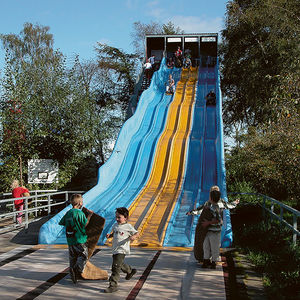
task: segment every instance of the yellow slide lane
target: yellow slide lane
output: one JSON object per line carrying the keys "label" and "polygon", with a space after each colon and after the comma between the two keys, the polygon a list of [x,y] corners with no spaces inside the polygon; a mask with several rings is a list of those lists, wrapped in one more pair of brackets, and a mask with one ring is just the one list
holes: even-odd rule
{"label": "yellow slide lane", "polygon": [[147,184],[129,208],[130,217],[130,221],[140,233],[140,238],[132,244],[136,245],[154,247],[161,246],[164,238],[165,230],[180,191],[183,180],[185,159],[188,133],[190,133],[191,121],[193,106],[195,99],[195,91],[197,83],[197,69],[193,68],[191,72],[183,69],[181,79],[177,84],[176,92],[173,101],[170,105],[165,129],[158,142],[154,160],[153,168]]}

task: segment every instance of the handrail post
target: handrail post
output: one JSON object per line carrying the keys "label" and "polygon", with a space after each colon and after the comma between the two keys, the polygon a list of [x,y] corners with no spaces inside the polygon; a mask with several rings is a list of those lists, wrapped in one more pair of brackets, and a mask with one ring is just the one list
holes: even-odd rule
{"label": "handrail post", "polygon": [[29,218],[28,213],[28,200],[26,197],[25,202],[25,229],[28,229]]}
{"label": "handrail post", "polygon": [[263,211],[262,212],[263,218],[265,221],[266,213],[266,198],[264,194],[263,199],[263,204],[262,209]]}
{"label": "handrail post", "polygon": [[37,206],[37,191],[35,191],[34,205],[35,209],[35,217],[37,217],[37,211],[38,213]]}
{"label": "handrail post", "polygon": [[271,212],[272,212],[271,216],[271,220],[273,220],[274,208],[274,204],[272,201],[271,208]]}
{"label": "handrail post", "polygon": [[48,216],[51,212],[51,208],[50,201],[51,203],[50,195],[47,195],[48,203]]}
{"label": "handrail post", "polygon": [[[13,221],[15,225],[16,223],[16,213],[14,213],[13,216]],[[12,205],[13,209],[13,212],[16,212],[16,207],[15,209],[14,201],[12,201],[13,207]]]}
{"label": "handrail post", "polygon": [[293,236],[293,244],[296,245],[297,243],[297,234],[295,230],[297,230],[297,217],[294,213],[293,215],[293,229],[294,227]]}
{"label": "handrail post", "polygon": [[283,208],[281,204],[280,206],[280,221],[282,224],[283,216]]}
{"label": "handrail post", "polygon": [[68,191],[66,191],[65,194],[65,204],[67,208],[68,205]]}

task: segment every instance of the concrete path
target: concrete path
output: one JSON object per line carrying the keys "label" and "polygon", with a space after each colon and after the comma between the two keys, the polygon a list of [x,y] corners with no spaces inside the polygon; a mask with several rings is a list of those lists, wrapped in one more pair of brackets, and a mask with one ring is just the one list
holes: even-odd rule
{"label": "concrete path", "polygon": [[[130,256],[126,257],[126,261],[138,270],[137,274],[128,282],[122,275],[119,284],[119,291],[112,294],[106,294],[102,291],[109,285],[107,281],[80,280],[76,285],[73,284],[68,273],[68,251],[66,247],[56,248],[52,246],[44,247],[23,245],[0,255],[0,276],[1,280],[0,293],[2,300],[17,299],[122,299],[212,299],[226,299],[222,265],[218,265],[216,270],[203,269],[195,262],[192,251],[171,251],[163,250],[159,251],[133,248]],[[91,262],[110,273],[111,263],[111,249],[102,247],[99,252],[91,258]]]}
{"label": "concrete path", "polygon": [[[68,275],[68,253],[67,246],[58,246],[60,247],[38,245],[38,234],[40,226],[49,218],[45,217],[37,221],[29,224],[29,229],[21,229],[0,234],[0,299],[47,299],[125,299],[129,300],[138,299],[181,299],[185,300],[194,299],[236,299],[265,300],[261,278],[253,273],[253,268],[247,263],[243,269],[240,258],[237,269],[227,266],[233,264],[223,256],[224,263],[218,265],[216,270],[202,269],[194,259],[192,251],[149,250],[138,248],[132,248],[132,254],[126,258],[127,262],[139,270],[129,282],[122,275],[119,285],[119,291],[113,294],[106,294],[102,292],[108,285],[108,281],[88,281],[80,280],[75,286]],[[112,259],[110,249],[102,246],[100,251],[91,258],[92,263],[110,272]]]}

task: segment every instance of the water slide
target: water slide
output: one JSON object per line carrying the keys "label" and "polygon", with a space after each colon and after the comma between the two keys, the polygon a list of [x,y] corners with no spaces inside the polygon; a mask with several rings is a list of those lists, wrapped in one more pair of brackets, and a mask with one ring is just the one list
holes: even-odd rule
{"label": "water slide", "polygon": [[[176,69],[167,69],[163,60],[159,71],[154,73],[150,87],[142,94],[135,113],[123,126],[118,137],[114,150],[110,158],[99,170],[97,185],[84,195],[84,206],[106,218],[106,223],[98,244],[104,244],[106,240],[105,236],[115,222],[114,213],[116,207],[125,206],[129,208],[130,214],[130,221],[139,231],[142,237],[135,243],[140,246],[159,247],[163,245],[168,246],[192,246],[196,218],[186,217],[185,212],[206,200],[209,188],[213,184],[219,184],[224,195],[225,182],[223,160],[222,123],[220,101],[213,107],[205,107],[204,96],[208,89],[215,88],[219,100],[217,67],[209,69],[195,69],[191,71]],[[63,227],[58,225],[59,221],[70,207],[69,205],[41,227],[39,238],[39,244],[65,244],[66,240]],[[171,72],[176,82],[176,92],[174,96],[165,94],[165,84]],[[231,235],[230,221],[224,231],[223,238],[230,244]]]}

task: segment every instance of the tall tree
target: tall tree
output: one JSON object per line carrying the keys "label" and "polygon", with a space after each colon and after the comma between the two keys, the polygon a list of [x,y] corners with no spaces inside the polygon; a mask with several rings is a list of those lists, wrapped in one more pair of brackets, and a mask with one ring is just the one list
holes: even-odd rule
{"label": "tall tree", "polygon": [[[85,61],[81,62],[77,56],[74,67],[77,81],[82,83],[87,98],[94,103],[95,108],[93,112],[99,122],[94,129],[94,143],[92,149],[93,156],[96,158],[100,165],[104,164],[104,163],[111,153],[113,144],[116,138],[124,119],[124,111],[122,108],[126,106],[126,101],[123,94],[119,97],[118,92],[123,90],[117,85],[122,85],[121,81],[114,81],[111,77],[115,78],[117,76],[114,70],[116,69],[115,64],[112,71],[107,63],[104,65],[104,57],[100,61],[94,60]],[[124,88],[124,95],[128,93]],[[110,73],[114,73],[114,75],[109,75]]]}
{"label": "tall tree", "polygon": [[163,34],[172,35],[178,34],[182,34],[185,32],[178,26],[176,27],[174,23],[170,21],[167,23],[162,25],[162,28]]}
{"label": "tall tree", "polygon": [[[61,52],[53,50],[53,38],[49,32],[49,27],[29,24],[25,24],[23,29],[19,35],[5,35],[1,36],[6,53],[5,74],[2,79],[1,114],[2,127],[1,132],[1,158],[4,163],[1,167],[1,185],[7,187],[13,177],[22,177],[27,171],[27,158],[50,158],[59,162],[59,182],[58,186],[62,186],[69,181],[79,166],[82,160],[90,154],[95,136],[94,125],[100,123],[95,114],[95,103],[91,101],[85,91],[83,83],[77,80],[74,69],[70,71],[66,68],[65,59]],[[22,175],[17,171],[22,170]]]}
{"label": "tall tree", "polygon": [[260,192],[274,197],[279,200],[285,201],[299,209],[300,202],[298,185],[300,170],[299,151],[300,139],[299,106],[300,96],[299,92],[300,72],[299,64],[300,56],[300,3],[296,0],[235,0],[228,2],[226,20],[226,27],[223,32],[223,43],[220,51],[222,62],[222,88],[224,95],[224,121],[229,129],[238,124],[245,128],[243,136],[238,136],[240,142],[232,148],[227,157],[227,177],[229,186],[236,186],[236,182],[245,182]]}
{"label": "tall tree", "polygon": [[178,26],[176,27],[170,20],[169,22],[165,24],[160,24],[162,23],[152,21],[148,24],[140,23],[142,22],[138,21],[133,23],[133,32],[131,33],[132,41],[133,47],[134,45],[135,53],[141,58],[143,58],[145,54],[145,39],[146,35],[151,34],[166,34],[170,35],[177,34],[182,34],[184,31]]}
{"label": "tall tree", "polygon": [[280,83],[277,76],[287,71],[293,72],[300,66],[291,63],[300,59],[300,28],[300,5],[298,0],[234,0],[228,2],[225,28],[222,33],[223,39],[220,52],[222,67],[222,89],[225,95],[224,99],[224,118],[225,124],[230,125],[237,122],[252,126],[268,121],[271,114],[272,106],[270,102],[272,92]]}
{"label": "tall tree", "polygon": [[132,43],[133,46],[135,50],[135,53],[141,58],[143,58],[145,54],[145,36],[148,34],[160,34],[162,33],[162,29],[160,23],[151,21],[149,24],[144,24],[139,21],[133,23],[133,32],[131,33]]}
{"label": "tall tree", "polygon": [[136,76],[136,72],[138,64],[137,55],[133,54],[128,54],[119,49],[105,44],[99,43],[95,49],[97,53],[98,66],[101,70],[103,84],[101,90],[98,90],[98,95],[97,100],[99,104],[104,105],[111,103],[119,103],[123,111],[127,108],[130,97],[133,93]]}

